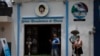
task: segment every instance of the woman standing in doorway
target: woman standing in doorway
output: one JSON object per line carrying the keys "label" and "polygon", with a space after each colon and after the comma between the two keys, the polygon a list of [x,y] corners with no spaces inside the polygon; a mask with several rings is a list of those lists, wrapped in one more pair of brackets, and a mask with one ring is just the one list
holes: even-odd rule
{"label": "woman standing in doorway", "polygon": [[80,36],[77,36],[77,40],[75,42],[75,52],[76,56],[81,56],[82,53],[83,55],[82,44],[82,39],[81,41]]}

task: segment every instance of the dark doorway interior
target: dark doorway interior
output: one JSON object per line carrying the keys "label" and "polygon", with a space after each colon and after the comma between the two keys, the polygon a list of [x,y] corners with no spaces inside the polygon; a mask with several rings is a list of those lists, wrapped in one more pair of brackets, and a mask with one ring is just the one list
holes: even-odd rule
{"label": "dark doorway interior", "polygon": [[39,36],[38,35],[39,39],[38,37],[39,45],[39,52],[37,53],[42,54],[49,54],[50,52],[51,47],[50,49],[51,43],[50,45],[49,40],[51,36],[51,30],[50,26],[44,25],[39,26],[39,30],[38,28],[39,34],[38,32]]}
{"label": "dark doorway interior", "polygon": [[[31,25],[27,24],[29,25],[25,25],[25,36],[24,47],[25,53],[24,51],[25,56],[26,54],[27,56],[29,51],[27,51],[28,49],[28,45],[26,44],[28,36],[29,37],[32,39],[30,41],[32,42],[31,46],[30,50],[31,49],[30,51],[31,55],[38,55],[43,54],[50,55],[51,51],[51,42],[50,44],[49,40],[52,36],[52,33],[57,33],[59,38],[61,37],[61,25],[59,24],[45,24],[35,25]],[[33,40],[34,38],[38,41],[34,43],[36,43],[35,46],[33,42],[35,42]],[[60,50],[60,47],[59,48]]]}

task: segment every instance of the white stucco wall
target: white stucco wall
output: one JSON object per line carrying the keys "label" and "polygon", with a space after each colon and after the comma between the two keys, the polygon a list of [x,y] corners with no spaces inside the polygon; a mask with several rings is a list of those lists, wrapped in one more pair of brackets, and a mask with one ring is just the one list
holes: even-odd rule
{"label": "white stucco wall", "polygon": [[[64,16],[65,14],[65,8],[66,10],[65,6],[67,6],[62,2],[46,2],[49,7],[49,11],[50,9],[48,16]],[[25,17],[29,16],[33,16],[31,17],[36,16],[35,11],[35,9],[39,2],[32,2],[30,3],[23,3],[21,7],[21,15],[22,17],[26,16]]]}
{"label": "white stucco wall", "polygon": [[[69,26],[68,30],[69,28],[69,34],[68,32],[69,37],[71,36],[70,31],[76,29],[76,26],[80,32],[81,39],[83,40],[83,50],[84,54],[81,56],[93,56],[93,54],[91,50],[90,52],[90,50],[89,46],[90,48],[89,42],[90,44],[89,39],[90,39],[89,37],[89,33],[88,35],[89,31],[93,28],[93,3],[92,1],[88,2],[90,1],[83,1],[88,7],[88,11],[89,9],[87,16],[85,17],[86,19],[87,20],[82,22],[78,21],[78,22],[73,21],[74,18],[71,12],[71,9],[74,3],[75,5],[75,3],[79,1],[69,1],[68,12],[69,22]],[[53,22],[51,23],[47,22],[43,23],[45,22],[38,23],[34,22],[29,23],[31,22],[27,23],[21,23],[20,26],[20,45],[19,45],[20,47],[19,52],[20,50],[19,54],[20,52],[20,56],[23,56],[24,54],[24,47],[23,49],[24,45],[24,24],[56,24],[60,23],[61,25],[61,29],[62,27],[61,32],[61,42],[62,40],[61,45],[61,54],[62,56],[66,56],[66,41],[68,41],[70,40],[66,40],[66,6],[67,5],[63,4],[63,2],[47,2],[48,5],[50,10],[48,15],[47,16],[47,17],[54,16],[52,17],[57,16],[63,16],[64,18],[63,17],[63,22],[55,22],[57,23]],[[21,15],[21,19],[22,21],[22,17],[37,17],[35,13],[35,9],[39,2],[30,2],[28,3],[23,3],[21,6],[21,13],[20,11]],[[12,38],[12,56],[16,56],[17,54],[17,42],[18,44],[17,39],[17,7],[16,5],[14,6],[13,7],[14,12],[13,10],[13,17],[12,15],[13,21],[14,31],[13,31],[14,33],[13,34],[14,38]],[[68,56],[71,56],[71,43],[69,41],[68,45]],[[93,46],[91,49],[92,51],[93,50]]]}
{"label": "white stucco wall", "polygon": [[[68,34],[70,38],[71,34],[70,31],[71,33],[71,31],[76,29],[77,28],[79,30],[80,34],[79,34],[83,42],[83,55],[81,56],[93,56],[93,52],[92,54],[93,51],[90,50],[93,50],[93,46],[92,45],[92,49],[90,43],[94,44],[93,43],[93,42],[88,42],[92,39],[89,37],[89,32],[93,27],[93,1],[81,1],[81,2],[85,3],[88,7],[88,12],[86,18],[85,16],[86,21],[73,21],[73,19],[75,19],[71,12],[72,7],[75,3],[80,2],[80,1],[69,1],[69,8],[68,6],[69,10],[68,14],[69,16],[69,33]],[[70,42],[69,42],[68,46],[69,44],[68,48],[69,46],[69,56],[73,55],[72,54],[72,47],[70,46],[72,46]],[[93,41],[93,39],[91,40]]]}
{"label": "white stucco wall", "polygon": [[12,54],[11,52],[12,56],[17,56],[17,36],[18,38],[17,33],[17,5],[14,5],[13,8],[12,21],[12,32],[13,30],[11,42],[12,42],[12,50],[11,48]]}
{"label": "white stucco wall", "polygon": [[[63,4],[63,2],[46,2],[48,5],[50,10],[48,15],[46,16],[49,17],[57,17],[62,16],[63,17],[62,20],[64,21],[60,22],[51,22],[53,23],[47,22],[37,22],[39,23],[35,22],[30,22],[32,23],[29,22],[25,23],[25,22],[20,24],[20,46],[19,44],[20,48],[19,50],[20,56],[22,56],[24,55],[24,51],[25,51],[23,47],[24,47],[24,24],[61,24],[61,54],[62,56],[66,56],[66,34],[65,30],[66,32],[66,27],[64,26],[66,26],[65,22],[66,24],[65,20],[66,22],[65,18],[66,12],[66,6],[67,5]],[[22,17],[37,17],[39,16],[36,16],[35,11],[35,9],[39,2],[30,2],[28,3],[23,3],[21,6],[21,19],[22,21]],[[17,28],[16,26],[15,29]],[[15,23],[16,23],[16,22],[15,21]],[[15,31],[16,33],[16,30]],[[16,35],[15,34],[15,36],[16,36]],[[17,40],[17,39],[16,38],[16,40]]]}
{"label": "white stucco wall", "polygon": [[[8,42],[11,42],[12,34],[12,23],[10,22],[0,22],[0,38],[6,38]],[[4,31],[2,33],[2,28],[4,28]],[[9,32],[10,32],[10,33],[9,34]]]}
{"label": "white stucco wall", "polygon": [[[9,42],[11,45],[11,50],[10,51],[16,46],[12,46],[12,43],[16,42],[11,40],[14,38],[13,36],[13,32],[12,28],[13,30],[12,22],[0,22],[0,38],[6,38],[7,42]],[[4,31],[2,33],[2,28],[4,28]],[[15,50],[14,49],[14,51],[15,51]],[[13,51],[13,53],[14,53],[14,52]]]}

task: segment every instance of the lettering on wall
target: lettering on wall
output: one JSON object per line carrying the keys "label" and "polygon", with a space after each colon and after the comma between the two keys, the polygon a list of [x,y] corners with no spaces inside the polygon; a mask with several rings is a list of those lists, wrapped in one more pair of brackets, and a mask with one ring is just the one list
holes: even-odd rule
{"label": "lettering on wall", "polygon": [[27,23],[32,22],[63,22],[63,20],[61,19],[24,19],[23,18],[22,23],[26,23],[27,21]]}

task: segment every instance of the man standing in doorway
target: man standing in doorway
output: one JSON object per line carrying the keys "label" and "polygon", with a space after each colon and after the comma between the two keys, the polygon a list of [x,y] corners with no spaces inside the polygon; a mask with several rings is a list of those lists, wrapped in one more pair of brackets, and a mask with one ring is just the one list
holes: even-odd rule
{"label": "man standing in doorway", "polygon": [[56,33],[53,34],[53,39],[52,40],[48,40],[51,42],[52,46],[51,52],[51,56],[59,56],[59,50],[58,45],[60,45],[60,39],[58,38]]}

